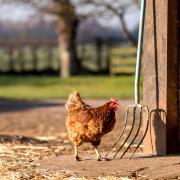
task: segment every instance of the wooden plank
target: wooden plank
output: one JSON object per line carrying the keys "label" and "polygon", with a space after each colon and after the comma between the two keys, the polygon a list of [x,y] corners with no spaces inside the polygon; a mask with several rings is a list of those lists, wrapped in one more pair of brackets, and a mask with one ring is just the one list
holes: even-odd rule
{"label": "wooden plank", "polygon": [[175,153],[179,152],[178,149],[179,137],[178,139],[179,125],[178,127],[179,121],[179,96],[178,92],[179,84],[179,72],[178,45],[178,22],[177,24],[178,16],[178,11],[180,10],[179,5],[179,0],[169,0],[168,3],[168,30],[167,39],[168,42],[167,61],[167,107],[168,111],[167,116],[167,135],[166,133],[167,139],[167,145],[166,150],[167,148],[167,154]]}
{"label": "wooden plank", "polygon": [[135,63],[136,63],[135,59],[135,55],[136,49],[134,48],[123,48],[117,47],[115,48],[111,48],[109,54],[111,55],[109,56],[110,62],[110,74],[113,75],[120,73],[127,73],[131,74],[135,72]]}
{"label": "wooden plank", "polygon": [[[180,2],[178,2],[178,7],[179,7],[178,12],[178,22],[177,20],[178,26],[178,53],[179,67],[179,90],[180,88],[180,9],[179,11],[180,7],[179,6],[180,6]],[[179,92],[179,150],[180,148],[180,90]]]}
{"label": "wooden plank", "polygon": [[[168,154],[174,154],[180,152],[178,147],[179,139],[178,135],[179,127],[179,101],[178,88],[179,84],[178,82],[179,70],[178,68],[179,64],[177,54],[177,46],[178,42],[177,31],[177,24],[178,0],[148,0],[146,8],[145,30],[144,41],[144,52],[143,57],[144,61],[143,68],[144,75],[143,96],[144,94],[143,100],[144,104],[148,105],[151,111],[151,127],[144,141],[144,153],[152,153],[154,149],[155,154],[163,155]],[[151,149],[153,144],[153,150]]]}

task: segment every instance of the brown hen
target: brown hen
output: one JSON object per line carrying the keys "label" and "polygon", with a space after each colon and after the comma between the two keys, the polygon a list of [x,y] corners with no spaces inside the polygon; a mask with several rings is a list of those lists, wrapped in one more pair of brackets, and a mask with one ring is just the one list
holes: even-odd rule
{"label": "brown hen", "polygon": [[112,99],[108,102],[101,106],[96,108],[94,108],[86,104],[82,101],[79,93],[75,92],[73,92],[69,97],[65,105],[66,108],[68,113],[66,124],[70,140],[72,141],[75,147],[75,160],[80,160],[78,154],[78,146],[79,146],[84,142],[88,142],[92,144],[94,146],[97,157],[97,160],[101,160],[101,157],[97,149],[97,148],[100,144],[101,139],[103,135],[111,131],[113,128],[116,122],[115,111],[117,111],[119,107],[119,104],[117,99]]}

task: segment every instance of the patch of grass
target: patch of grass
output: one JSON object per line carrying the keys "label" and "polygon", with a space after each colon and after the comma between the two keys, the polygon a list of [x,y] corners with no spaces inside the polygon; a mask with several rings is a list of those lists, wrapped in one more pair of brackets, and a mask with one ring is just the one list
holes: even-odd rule
{"label": "patch of grass", "polygon": [[28,76],[24,77],[20,76],[0,76],[0,98],[22,99],[29,100],[51,99],[60,98],[67,98],[70,92],[74,90],[80,92],[83,97],[88,98],[108,98],[112,97],[125,98],[132,98],[134,89],[134,76],[116,76],[112,77],[108,76],[78,76],[65,79],[57,77],[51,77],[45,76],[41,77],[37,76]]}

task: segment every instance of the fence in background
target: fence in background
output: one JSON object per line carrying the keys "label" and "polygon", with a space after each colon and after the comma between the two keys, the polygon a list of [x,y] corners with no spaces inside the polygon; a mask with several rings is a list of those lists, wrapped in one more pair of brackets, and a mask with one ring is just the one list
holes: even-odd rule
{"label": "fence in background", "polygon": [[136,62],[135,59],[136,53],[136,49],[134,48],[111,48],[109,51],[110,62],[109,65],[110,73],[111,75],[120,74],[133,74],[135,71]]}
{"label": "fence in background", "polygon": [[[0,44],[0,73],[4,73],[11,72],[16,73],[27,72],[31,72],[52,71],[59,72],[59,66],[60,62],[59,55],[59,50],[57,46],[53,44],[45,45],[25,45],[21,46],[11,45],[12,46]],[[78,45],[77,48],[78,54],[82,67],[86,69],[90,72],[110,72],[111,75],[129,73],[134,73],[135,67],[135,49],[127,47],[115,47],[100,43],[95,41],[94,43],[88,44]]]}
{"label": "fence in background", "polygon": [[51,69],[55,71],[58,71],[59,67],[59,53],[58,49],[54,46],[40,46],[42,47],[37,46],[37,47],[24,46],[22,47],[1,47],[0,50],[0,72],[14,72],[21,73],[19,72],[41,71],[49,69]]}

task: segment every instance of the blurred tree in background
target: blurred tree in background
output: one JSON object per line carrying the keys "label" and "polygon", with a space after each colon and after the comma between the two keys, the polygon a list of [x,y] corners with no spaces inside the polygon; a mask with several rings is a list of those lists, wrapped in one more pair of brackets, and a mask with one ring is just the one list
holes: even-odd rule
{"label": "blurred tree in background", "polygon": [[1,4],[4,3],[8,4],[10,3],[15,5],[16,6],[21,3],[25,3],[30,6],[31,6],[42,13],[48,13],[57,17],[57,20],[56,31],[58,35],[58,42],[60,49],[60,56],[61,61],[60,65],[61,69],[61,76],[63,77],[67,77],[78,72],[79,64],[77,60],[76,48],[75,41],[77,28],[78,20],[76,15],[75,8],[71,3],[69,0],[38,0],[40,1],[34,0],[19,0],[15,1],[11,0],[0,0]]}
{"label": "blurred tree in background", "polygon": [[[117,16],[119,20],[121,27],[121,31],[132,46],[136,47],[137,43],[136,40],[128,29],[127,24],[127,23],[125,20],[125,16],[128,10],[132,8],[134,5],[138,7],[139,7],[140,1],[140,0],[98,0],[75,0],[74,4],[75,4],[77,8],[79,8],[81,13],[80,14],[83,18],[83,14],[85,18],[92,18],[92,17],[96,18],[101,16],[105,16],[110,18],[109,19],[113,17],[111,16]],[[89,9],[87,12],[83,10],[82,10],[85,6],[89,7]]]}
{"label": "blurred tree in background", "polygon": [[[81,68],[81,64],[77,56],[76,39],[79,22],[85,19],[92,19],[96,21],[101,17],[106,17],[110,18],[114,15],[118,17],[121,25],[121,30],[124,35],[131,45],[136,47],[136,41],[128,29],[127,24],[124,17],[127,11],[128,10],[135,6],[139,7],[139,0],[123,0],[119,1],[115,0],[71,0],[73,1],[67,0],[15,0],[17,1],[11,0],[0,0],[0,4],[14,4],[14,8],[15,7],[21,4],[26,4],[26,6],[30,6],[42,14],[50,14],[56,17],[56,31],[58,35],[58,44],[60,49],[60,53],[59,53],[61,61],[60,60],[61,77],[67,77],[74,74],[77,74]],[[92,29],[93,32],[93,26]]]}

